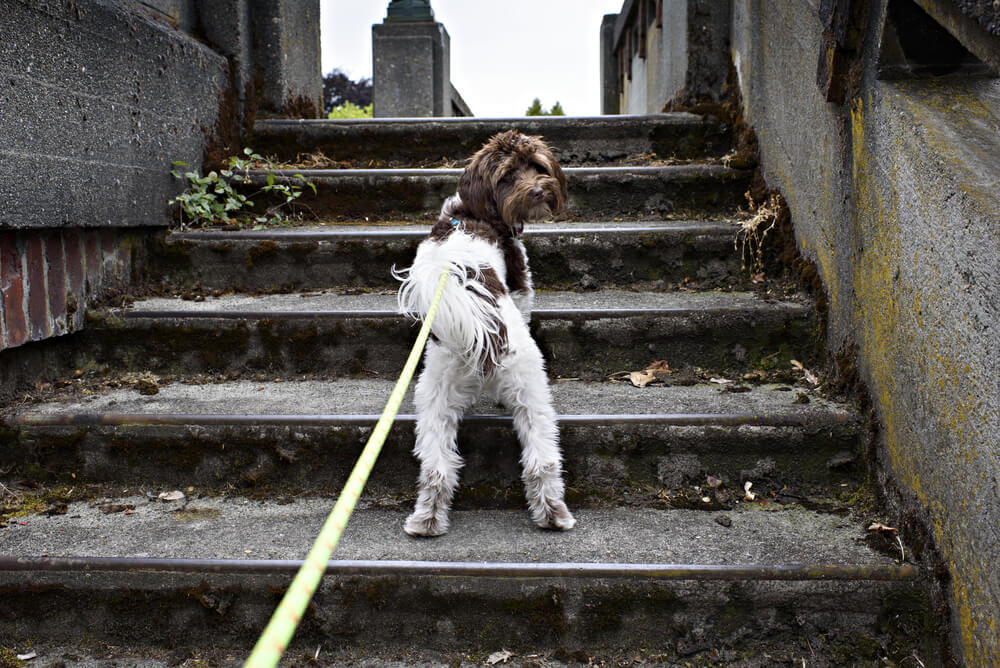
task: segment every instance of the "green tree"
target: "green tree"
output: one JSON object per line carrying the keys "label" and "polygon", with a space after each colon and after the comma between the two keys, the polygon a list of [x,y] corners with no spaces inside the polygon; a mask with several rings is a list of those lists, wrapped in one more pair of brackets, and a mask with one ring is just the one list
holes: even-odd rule
{"label": "green tree", "polygon": [[373,105],[369,104],[363,108],[356,105],[349,101],[347,101],[340,105],[333,107],[328,114],[328,118],[333,119],[371,118],[373,115]]}
{"label": "green tree", "polygon": [[540,99],[536,97],[525,113],[526,116],[538,116],[547,115],[541,105]]}
{"label": "green tree", "polygon": [[526,116],[564,116],[566,115],[560,103],[557,101],[550,110],[545,110],[541,103],[539,98],[536,97],[525,113]]}
{"label": "green tree", "polygon": [[352,80],[338,67],[323,77],[323,90],[324,110],[329,113],[335,108],[343,106],[347,102],[363,109],[372,103],[373,87],[371,78],[363,78],[357,81]]}

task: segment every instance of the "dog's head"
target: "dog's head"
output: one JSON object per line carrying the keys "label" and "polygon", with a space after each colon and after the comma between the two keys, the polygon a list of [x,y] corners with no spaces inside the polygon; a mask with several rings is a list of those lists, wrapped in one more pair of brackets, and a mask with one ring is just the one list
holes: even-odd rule
{"label": "dog's head", "polygon": [[496,134],[474,155],[459,180],[458,192],[463,204],[475,218],[487,221],[501,220],[512,230],[519,231],[527,220],[537,220],[556,213],[564,206],[567,198],[567,184],[565,176],[548,146],[538,137],[526,136],[514,130]]}

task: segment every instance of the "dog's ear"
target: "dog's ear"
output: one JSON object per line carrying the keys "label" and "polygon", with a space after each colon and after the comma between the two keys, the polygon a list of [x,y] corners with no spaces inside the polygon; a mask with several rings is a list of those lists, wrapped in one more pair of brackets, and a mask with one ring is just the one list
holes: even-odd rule
{"label": "dog's ear", "polygon": [[480,220],[494,220],[499,217],[495,191],[494,173],[496,168],[495,162],[496,154],[485,147],[473,155],[470,163],[460,176],[457,190],[464,206],[473,218]]}
{"label": "dog's ear", "polygon": [[568,188],[566,176],[555,157],[546,144],[539,142],[541,145],[536,151],[534,158],[535,161],[549,177],[556,180],[558,184],[558,189],[552,193],[556,201],[550,203],[550,210],[553,215],[561,210],[568,198]]}

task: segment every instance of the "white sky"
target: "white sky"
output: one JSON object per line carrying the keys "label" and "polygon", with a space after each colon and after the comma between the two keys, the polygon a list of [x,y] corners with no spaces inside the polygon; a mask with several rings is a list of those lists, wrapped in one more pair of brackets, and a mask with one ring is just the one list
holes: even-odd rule
{"label": "white sky", "polygon": [[[625,0],[430,0],[436,20],[444,24],[451,38],[451,81],[477,117],[521,116],[536,96],[547,110],[558,100],[568,115],[600,115],[600,26],[604,14],[617,13]],[[372,75],[371,26],[384,20],[389,0],[321,0],[322,67],[324,75],[338,66],[354,80]]]}

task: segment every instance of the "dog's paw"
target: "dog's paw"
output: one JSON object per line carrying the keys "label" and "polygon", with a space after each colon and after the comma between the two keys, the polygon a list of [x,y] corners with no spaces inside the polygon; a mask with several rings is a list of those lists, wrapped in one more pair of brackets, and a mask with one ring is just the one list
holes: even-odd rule
{"label": "dog's paw", "polygon": [[408,517],[404,524],[404,531],[411,536],[424,537],[433,537],[445,534],[448,530],[448,523],[446,518],[442,518],[415,512]]}
{"label": "dog's paw", "polygon": [[536,524],[541,528],[545,529],[566,531],[573,529],[576,523],[575,519],[563,501],[557,501],[550,504],[548,508],[538,517],[534,518]]}

